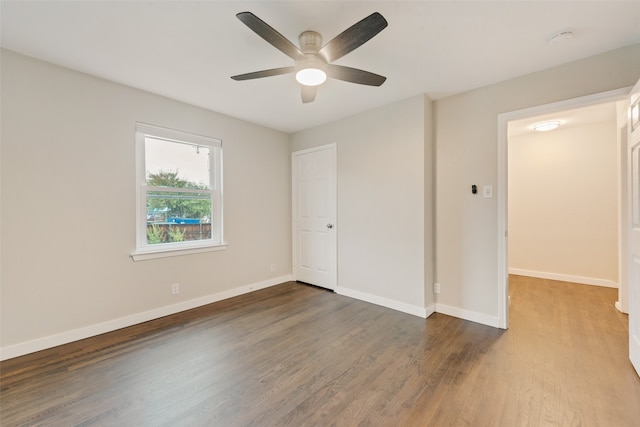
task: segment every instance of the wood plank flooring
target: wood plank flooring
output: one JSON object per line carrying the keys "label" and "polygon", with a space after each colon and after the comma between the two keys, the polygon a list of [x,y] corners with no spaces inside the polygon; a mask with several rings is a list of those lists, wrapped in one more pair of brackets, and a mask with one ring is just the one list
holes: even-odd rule
{"label": "wood plank flooring", "polygon": [[510,329],[505,331],[439,314],[425,320],[298,283],[288,283],[140,325],[1,363],[0,425],[6,426],[435,426],[640,426],[640,382],[628,360],[627,317],[615,311],[616,290],[612,289],[512,276]]}

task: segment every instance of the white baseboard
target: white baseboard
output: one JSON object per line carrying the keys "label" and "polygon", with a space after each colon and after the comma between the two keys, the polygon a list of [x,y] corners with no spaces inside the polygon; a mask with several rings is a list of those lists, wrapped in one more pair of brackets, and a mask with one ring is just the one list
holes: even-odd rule
{"label": "white baseboard", "polygon": [[343,287],[338,287],[334,290],[337,294],[382,306],[388,308],[424,318],[430,316],[434,311],[433,305],[425,307],[421,307],[397,301],[360,291]]}
{"label": "white baseboard", "polygon": [[617,283],[607,279],[602,279],[570,275],[555,273],[535,271],[515,268],[508,268],[509,275],[510,274],[525,276],[545,279],[568,282],[590,285],[614,288],[618,288],[619,287]]}
{"label": "white baseboard", "polygon": [[279,284],[292,280],[292,275],[287,275],[236,288],[194,299],[189,300],[147,311],[69,331],[0,348],[0,360],[5,360],[61,345],[109,332],[191,309]]}
{"label": "white baseboard", "polygon": [[629,314],[628,311],[623,308],[621,303],[619,302],[621,301],[616,301],[614,305],[616,309],[622,313],[627,314]]}
{"label": "white baseboard", "polygon": [[486,314],[463,309],[442,304],[436,302],[435,307],[435,312],[478,323],[497,328],[500,328],[499,318],[494,316],[490,316]]}
{"label": "white baseboard", "polygon": [[436,303],[428,305],[425,309],[425,318],[427,318],[436,312],[436,309],[435,304]]}

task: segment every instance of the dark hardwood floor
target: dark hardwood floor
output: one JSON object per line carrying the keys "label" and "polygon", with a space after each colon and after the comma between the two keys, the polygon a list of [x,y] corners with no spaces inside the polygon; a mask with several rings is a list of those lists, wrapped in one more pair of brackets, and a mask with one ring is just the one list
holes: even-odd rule
{"label": "dark hardwood floor", "polygon": [[640,382],[628,360],[627,317],[615,311],[616,290],[612,289],[511,276],[511,329],[505,331],[439,314],[422,319],[296,283],[288,283],[126,329],[3,362],[1,367],[1,426],[14,426],[464,426],[640,426]]}

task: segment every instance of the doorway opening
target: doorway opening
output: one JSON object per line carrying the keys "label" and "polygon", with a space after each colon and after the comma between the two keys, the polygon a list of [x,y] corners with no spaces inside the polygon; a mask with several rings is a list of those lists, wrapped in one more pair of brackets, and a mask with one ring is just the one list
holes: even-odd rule
{"label": "doorway opening", "polygon": [[[528,204],[527,196],[543,195],[541,200],[552,201],[567,190],[566,186],[580,185],[578,172],[585,174],[584,165],[574,165],[576,170],[558,171],[549,171],[549,175],[566,173],[573,175],[563,180],[564,189],[553,185],[554,176],[545,176],[545,170],[539,170],[539,176],[512,176],[514,183],[523,188],[515,189],[521,197],[513,203],[509,202],[510,157],[509,144],[515,140],[511,160],[523,164],[532,162],[532,156],[545,156],[547,161],[554,161],[553,155],[567,158],[571,154],[561,150],[585,148],[578,145],[573,148],[545,141],[524,129],[553,118],[565,125],[565,133],[569,131],[569,124],[578,125],[580,120],[595,122],[596,118],[588,119],[587,114],[612,114],[611,109],[616,109],[616,103],[625,99],[629,92],[627,88],[502,114],[498,118],[499,133],[498,150],[498,180],[499,286],[499,326],[507,330],[509,319],[509,272],[536,277],[619,288],[619,304],[623,298],[626,276],[618,259],[624,259],[620,251],[624,249],[620,241],[625,209],[620,203],[625,198],[620,196],[627,189],[619,187],[624,183],[621,166],[626,164],[626,159],[619,158],[625,150],[616,149],[617,165],[613,172],[616,176],[616,190],[612,203],[602,210],[607,217],[606,209],[614,209],[617,241],[615,252],[618,256],[600,263],[601,270],[580,270],[575,266],[586,261],[586,254],[569,253],[563,255],[566,262],[574,255],[573,264],[565,270],[573,273],[557,274],[557,264],[563,257],[553,257],[553,251],[565,249],[560,245],[563,235],[580,235],[579,229],[586,226],[577,220],[578,210],[571,219],[571,212],[559,214],[557,218],[545,218],[541,223],[549,228],[549,221],[562,231],[550,250],[540,253],[540,245],[545,243],[545,234],[533,227],[527,229],[523,221],[527,214],[540,216],[540,212],[530,212],[523,214],[528,209],[535,211],[536,207]],[[512,231],[516,240],[534,234],[533,240],[524,245],[520,244],[510,250],[508,242]],[[589,188],[576,187],[575,194],[581,194],[580,203],[587,203]],[[513,213],[517,225],[510,220],[509,204],[518,206]],[[592,132],[575,126],[576,135]],[[619,146],[621,132],[616,122]],[[611,217],[609,213],[606,227],[611,227]],[[546,230],[548,239],[554,239],[553,235]],[[603,200],[593,200],[592,203],[601,203]],[[538,145],[530,144],[537,139]],[[509,225],[515,226],[513,230],[509,230]],[[532,258],[533,253],[540,255]],[[514,259],[510,260],[510,252]],[[595,256],[593,252],[587,256]],[[588,154],[597,157],[595,153]]]}

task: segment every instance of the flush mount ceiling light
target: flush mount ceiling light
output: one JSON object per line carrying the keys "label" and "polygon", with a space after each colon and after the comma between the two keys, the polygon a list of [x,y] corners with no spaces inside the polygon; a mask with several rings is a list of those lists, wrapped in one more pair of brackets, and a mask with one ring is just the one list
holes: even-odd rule
{"label": "flush mount ceiling light", "polygon": [[537,123],[533,125],[533,129],[536,131],[548,131],[553,130],[559,127],[561,123],[559,120],[554,120],[552,121],[548,121]]}

